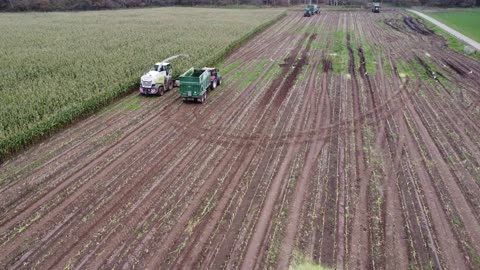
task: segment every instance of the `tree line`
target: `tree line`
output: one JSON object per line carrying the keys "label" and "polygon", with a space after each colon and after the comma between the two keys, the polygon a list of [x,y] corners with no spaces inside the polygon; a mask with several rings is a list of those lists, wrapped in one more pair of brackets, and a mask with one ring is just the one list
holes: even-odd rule
{"label": "tree line", "polygon": [[[88,10],[111,9],[154,6],[196,6],[207,5],[216,6],[239,5],[254,5],[259,6],[263,5],[274,6],[282,6],[303,4],[310,0],[0,0],[0,11],[54,11],[77,10]],[[463,7],[480,6],[480,0],[387,0],[382,2],[387,2],[401,6],[423,5],[438,6],[454,6]],[[364,0],[339,0],[335,2],[341,4],[339,5],[358,4],[362,3],[366,5],[372,1]],[[335,1],[323,0],[312,0],[313,3],[322,4],[328,4]]]}

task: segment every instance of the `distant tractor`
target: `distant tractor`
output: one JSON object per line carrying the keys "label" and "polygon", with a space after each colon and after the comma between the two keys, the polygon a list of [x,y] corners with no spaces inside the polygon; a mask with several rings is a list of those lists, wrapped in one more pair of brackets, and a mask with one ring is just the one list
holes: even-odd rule
{"label": "distant tractor", "polygon": [[376,2],[373,2],[372,7],[372,12],[375,13],[380,13],[380,3]]}
{"label": "distant tractor", "polygon": [[211,68],[205,67],[201,69],[194,68],[192,67],[179,77],[180,85],[180,95],[183,101],[193,100],[202,103],[206,102],[207,95],[207,91],[215,89],[222,81],[222,77],[218,74],[219,70],[215,68]]}
{"label": "distant tractor", "polygon": [[171,90],[174,86],[175,81],[172,76],[172,64],[164,62],[160,62],[155,64],[151,70],[141,77],[140,86],[139,90],[141,94],[146,95],[158,95],[162,96],[165,92]]}
{"label": "distant tractor", "polygon": [[304,11],[304,17],[309,17],[315,14],[319,14],[320,12],[320,11],[317,5],[310,4],[308,5],[307,6]]}

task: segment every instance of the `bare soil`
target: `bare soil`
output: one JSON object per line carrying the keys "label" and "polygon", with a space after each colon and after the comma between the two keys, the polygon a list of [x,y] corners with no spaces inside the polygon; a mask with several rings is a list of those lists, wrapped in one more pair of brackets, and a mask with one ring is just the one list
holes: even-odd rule
{"label": "bare soil", "polygon": [[[367,11],[326,11],[306,19],[299,11],[294,11],[228,57],[224,66],[235,66],[224,75],[223,85],[210,92],[205,104],[183,103],[174,89],[161,97],[144,97],[134,93],[102,111],[20,154],[0,166],[0,269],[215,269],[230,268],[253,269],[286,269],[304,256],[324,266],[343,269],[480,269],[480,63],[446,47],[444,40],[420,22],[393,8],[377,15]],[[335,34],[339,30],[346,34],[345,67],[340,73],[333,68],[343,55],[334,54]],[[264,69],[254,74],[260,64]]]}

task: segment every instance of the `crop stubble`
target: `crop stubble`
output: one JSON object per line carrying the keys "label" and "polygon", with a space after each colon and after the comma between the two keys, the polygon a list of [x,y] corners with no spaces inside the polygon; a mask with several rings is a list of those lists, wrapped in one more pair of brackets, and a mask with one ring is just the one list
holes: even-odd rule
{"label": "crop stubble", "polygon": [[[241,268],[245,269],[286,268],[303,256],[327,266],[347,269],[420,268],[474,269],[479,267],[480,235],[479,216],[480,162],[479,63],[444,47],[442,39],[403,13],[394,10],[377,15],[364,11],[326,12],[308,19],[293,12],[229,56],[224,65],[242,63],[225,74],[224,86],[211,92],[205,105],[183,104],[173,91],[160,98],[138,98],[135,94],[19,155],[1,166],[0,263],[2,268],[134,268]],[[333,34],[338,30],[346,32],[348,67],[339,73],[331,67],[341,56],[333,54]],[[263,59],[266,67],[245,89],[238,90],[244,78],[234,74],[243,70],[248,76]],[[138,102],[138,108],[126,111],[122,103]],[[367,72],[368,61],[376,63],[373,75]],[[402,73],[405,66],[417,71],[406,75]],[[364,46],[373,46],[375,54],[368,53]],[[433,79],[432,71],[444,75]]]}

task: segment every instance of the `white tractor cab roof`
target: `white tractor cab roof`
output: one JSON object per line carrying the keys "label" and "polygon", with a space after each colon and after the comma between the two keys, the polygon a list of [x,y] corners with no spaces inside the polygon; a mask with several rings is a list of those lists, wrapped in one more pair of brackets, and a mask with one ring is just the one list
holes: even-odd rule
{"label": "white tractor cab roof", "polygon": [[209,70],[207,71],[217,70],[218,71],[216,68],[212,67],[203,67],[202,70]]}
{"label": "white tractor cab roof", "polygon": [[165,71],[163,67],[164,66],[170,65],[170,63],[162,62],[157,62],[159,63],[155,63],[154,66],[153,70],[161,72],[159,71]]}

